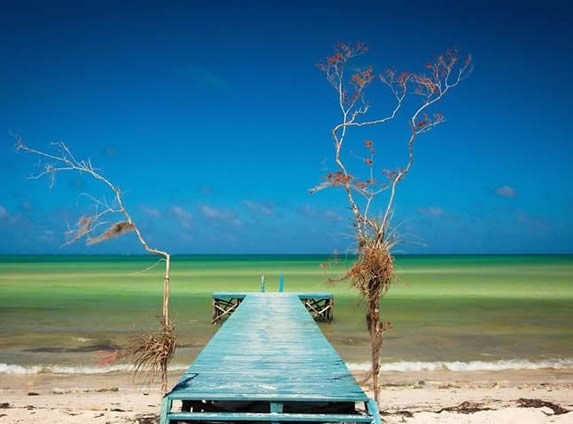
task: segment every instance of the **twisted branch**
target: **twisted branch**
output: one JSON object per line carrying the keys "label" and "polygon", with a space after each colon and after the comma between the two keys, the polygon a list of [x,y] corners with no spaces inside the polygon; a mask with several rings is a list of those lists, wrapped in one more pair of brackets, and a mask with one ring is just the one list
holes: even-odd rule
{"label": "twisted branch", "polygon": [[[140,372],[142,367],[151,364],[151,370],[161,372],[162,388],[162,394],[167,391],[167,364],[172,358],[175,347],[174,327],[169,318],[170,272],[170,254],[165,251],[150,247],[132,218],[125,206],[120,188],[103,175],[100,171],[93,166],[90,159],[79,161],[65,143],[59,142],[53,144],[59,152],[55,154],[38,150],[27,145],[21,137],[12,134],[16,141],[16,150],[36,155],[42,159],[40,172],[30,177],[32,179],[48,178],[50,182],[50,188],[54,187],[56,175],[63,172],[78,172],[89,176],[102,183],[113,193],[115,206],[109,206],[106,201],[99,200],[88,194],[82,194],[92,200],[94,207],[94,213],[80,217],[74,227],[69,227],[66,233],[67,240],[65,244],[72,244],[85,237],[86,244],[90,245],[98,243],[133,232],[139,242],[148,253],[162,257],[165,264],[163,286],[162,313],[160,325],[160,332],[156,334],[150,333],[135,340],[135,347],[130,349],[136,368],[136,372]],[[122,215],[123,219],[109,224],[101,219],[114,214]],[[95,230],[101,227],[106,228],[98,234]]]}

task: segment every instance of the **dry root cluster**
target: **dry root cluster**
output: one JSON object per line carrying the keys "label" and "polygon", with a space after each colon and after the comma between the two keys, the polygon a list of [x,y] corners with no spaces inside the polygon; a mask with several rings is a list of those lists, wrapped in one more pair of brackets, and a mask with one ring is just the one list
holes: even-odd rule
{"label": "dry root cluster", "polygon": [[150,383],[156,380],[157,376],[161,374],[162,382],[162,393],[165,393],[167,382],[167,366],[174,355],[176,343],[175,331],[175,327],[173,323],[162,320],[159,331],[153,332],[147,332],[134,337],[131,341],[126,353],[126,356],[131,359],[134,366],[134,377],[141,377],[145,382]]}

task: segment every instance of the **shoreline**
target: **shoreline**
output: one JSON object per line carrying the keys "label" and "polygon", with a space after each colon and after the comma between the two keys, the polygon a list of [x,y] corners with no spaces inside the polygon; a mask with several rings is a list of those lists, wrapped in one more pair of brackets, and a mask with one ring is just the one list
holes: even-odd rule
{"label": "shoreline", "polygon": [[[550,405],[573,411],[573,369],[558,370],[519,370],[454,372],[448,371],[398,372],[385,372],[382,376],[383,385],[380,409],[385,423],[500,423],[573,423],[573,412],[557,414]],[[90,375],[86,374],[67,375],[47,374],[21,375],[2,375],[0,382],[0,424],[19,424],[55,422],[69,424],[81,422],[87,424],[105,423],[114,424],[151,424],[157,422],[160,409],[160,395],[158,385],[135,385],[128,372]],[[169,386],[173,386],[182,373],[178,371],[170,373]],[[358,380],[362,374],[355,374]]]}

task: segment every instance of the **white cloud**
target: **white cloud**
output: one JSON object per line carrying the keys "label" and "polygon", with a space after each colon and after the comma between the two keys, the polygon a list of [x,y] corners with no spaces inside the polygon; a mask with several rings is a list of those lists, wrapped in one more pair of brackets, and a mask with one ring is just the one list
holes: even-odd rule
{"label": "white cloud", "polygon": [[0,205],[0,219],[7,218],[9,216],[8,211],[4,207]]}
{"label": "white cloud", "polygon": [[233,211],[229,210],[215,208],[207,205],[199,205],[199,210],[203,216],[209,219],[227,221],[234,225],[241,225],[242,222],[236,215]]}
{"label": "white cloud", "polygon": [[516,219],[517,223],[528,229],[529,231],[533,231],[539,233],[546,233],[551,231],[552,227],[550,223],[545,218],[537,216],[533,216],[523,211],[519,210],[516,215]]}
{"label": "white cloud", "polygon": [[23,200],[21,204],[21,209],[25,210],[26,211],[31,211],[33,208],[33,206],[31,202],[27,200]]}
{"label": "white cloud", "polygon": [[234,217],[234,215],[232,212],[219,209],[215,208],[205,205],[201,205],[199,208],[200,211],[205,217],[215,219],[228,219]]}
{"label": "white cloud", "polygon": [[244,202],[243,202],[248,208],[261,214],[269,216],[274,214],[274,210],[272,205],[267,205],[255,202],[248,200],[244,200]]}
{"label": "white cloud", "polygon": [[495,193],[496,191],[496,194],[502,197],[508,198],[512,198],[516,196],[517,194],[516,190],[512,187],[508,185],[504,185],[496,188]]}
{"label": "white cloud", "polygon": [[433,217],[438,217],[444,215],[444,211],[442,208],[438,207],[429,207],[425,208],[419,208],[418,211],[421,215]]}
{"label": "white cloud", "polygon": [[159,209],[146,207],[147,206],[142,206],[142,209],[145,214],[151,217],[158,218],[161,216],[161,213]]}
{"label": "white cloud", "polygon": [[309,205],[305,205],[301,210],[304,215],[308,217],[315,217],[317,214],[316,210],[310,206]]}
{"label": "white cloud", "polygon": [[326,219],[333,221],[340,221],[344,220],[344,216],[340,214],[335,210],[329,209],[318,210],[308,205],[304,205],[301,209],[302,214],[310,218]]}
{"label": "white cloud", "polygon": [[51,230],[43,230],[39,237],[42,241],[51,242],[55,241],[55,232]]}
{"label": "white cloud", "polygon": [[335,210],[327,209],[328,210],[324,210],[322,214],[324,218],[328,219],[329,220],[339,221],[343,220],[343,217],[337,212]]}
{"label": "white cloud", "polygon": [[170,211],[177,219],[183,228],[190,228],[191,226],[192,214],[188,211],[181,207],[175,206],[177,207],[172,207]]}
{"label": "white cloud", "polygon": [[518,223],[522,224],[526,224],[530,222],[530,218],[529,215],[522,211],[518,211],[516,215],[516,219]]}

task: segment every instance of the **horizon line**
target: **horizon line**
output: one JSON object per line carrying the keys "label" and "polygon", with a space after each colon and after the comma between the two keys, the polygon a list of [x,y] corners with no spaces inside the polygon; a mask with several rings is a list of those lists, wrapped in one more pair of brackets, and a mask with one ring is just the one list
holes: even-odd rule
{"label": "horizon line", "polygon": [[[573,252],[556,252],[548,253],[543,253],[398,253],[391,255],[396,257],[413,256],[573,256]],[[342,254],[328,253],[172,253],[170,257],[183,256],[330,256],[335,257],[356,256],[356,253],[346,253]],[[80,257],[99,256],[139,257],[152,257],[156,255],[146,253],[0,253],[0,257],[13,256],[50,256],[54,257],[61,256],[76,256]]]}

